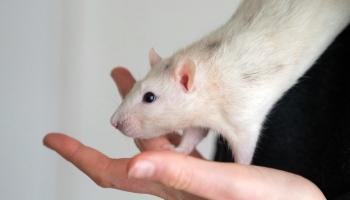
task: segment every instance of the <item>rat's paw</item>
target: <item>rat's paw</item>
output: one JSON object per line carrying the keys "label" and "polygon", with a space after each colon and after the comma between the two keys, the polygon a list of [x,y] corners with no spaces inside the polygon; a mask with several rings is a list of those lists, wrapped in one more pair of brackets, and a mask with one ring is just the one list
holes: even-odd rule
{"label": "rat's paw", "polygon": [[190,154],[194,149],[194,147],[186,146],[179,146],[174,149],[174,150],[179,153],[188,154]]}
{"label": "rat's paw", "polygon": [[177,146],[170,144],[166,144],[162,146],[161,147],[162,150],[174,151],[180,153],[186,154],[190,154],[194,149],[194,147],[186,146],[188,147],[182,146],[175,147]]}
{"label": "rat's paw", "polygon": [[163,150],[176,151],[176,146],[172,144],[165,144],[161,146],[162,151]]}

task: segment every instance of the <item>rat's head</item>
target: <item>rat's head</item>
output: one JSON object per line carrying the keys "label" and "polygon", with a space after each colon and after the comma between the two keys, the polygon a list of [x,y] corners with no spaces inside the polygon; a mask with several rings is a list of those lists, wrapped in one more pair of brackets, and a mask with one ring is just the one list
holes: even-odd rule
{"label": "rat's head", "polygon": [[112,125],[117,128],[123,133],[128,136],[136,138],[149,138],[154,137],[180,129],[184,128],[189,125],[193,120],[193,113],[196,109],[196,104],[193,98],[196,96],[195,77],[196,67],[193,61],[187,58],[173,59],[163,59],[151,48],[149,55],[150,63],[152,67],[144,79],[135,83],[135,84],[112,117],[111,120]]}

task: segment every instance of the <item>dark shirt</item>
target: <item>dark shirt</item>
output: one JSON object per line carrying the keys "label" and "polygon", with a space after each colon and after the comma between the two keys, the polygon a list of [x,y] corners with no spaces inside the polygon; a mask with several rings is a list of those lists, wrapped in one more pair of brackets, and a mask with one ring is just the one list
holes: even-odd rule
{"label": "dark shirt", "polygon": [[[299,81],[295,86],[288,91],[274,107],[266,119],[255,153],[253,160],[254,165],[264,166],[279,169],[301,175],[316,184],[322,191],[328,199],[334,199],[341,200],[350,199],[350,75],[349,71],[350,65],[350,26],[348,26],[327,49],[317,61]],[[232,162],[233,160],[231,153],[223,139],[219,138],[217,142],[217,149],[215,157],[215,161]]]}

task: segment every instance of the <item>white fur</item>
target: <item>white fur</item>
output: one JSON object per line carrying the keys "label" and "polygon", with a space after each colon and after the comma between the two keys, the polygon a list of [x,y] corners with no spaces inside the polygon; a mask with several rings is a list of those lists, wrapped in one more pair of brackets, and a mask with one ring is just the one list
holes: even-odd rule
{"label": "white fur", "polygon": [[[111,120],[114,125],[123,124],[122,132],[132,137],[147,138],[159,136],[177,130],[184,130],[185,135],[193,133],[199,137],[185,136],[180,151],[187,152],[192,149],[209,129],[219,132],[227,139],[232,149],[236,162],[247,164],[251,162],[262,125],[269,111],[282,95],[297,82],[298,78],[302,76],[326,48],[350,21],[350,0],[247,0],[242,2],[233,17],[224,25],[206,37],[179,51],[169,58],[160,60],[154,51],[150,53],[151,62],[154,66],[144,79],[137,83],[113,116]],[[196,68],[193,77],[193,90],[185,92],[181,87],[181,83],[175,78],[174,73],[184,59],[191,59],[195,64]],[[142,103],[142,95],[150,90],[159,96],[157,100],[150,104]],[[203,130],[202,134],[198,134],[198,130]]]}

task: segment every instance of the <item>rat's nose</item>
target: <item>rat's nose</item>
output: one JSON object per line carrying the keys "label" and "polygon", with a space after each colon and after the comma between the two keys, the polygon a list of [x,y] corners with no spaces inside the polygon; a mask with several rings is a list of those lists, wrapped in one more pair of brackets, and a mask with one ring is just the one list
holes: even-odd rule
{"label": "rat's nose", "polygon": [[115,128],[121,131],[123,131],[124,125],[123,121],[119,121],[119,120],[115,122],[114,121],[113,125]]}
{"label": "rat's nose", "polygon": [[117,128],[120,126],[119,120],[120,122],[120,119],[117,111],[111,116],[110,120],[110,124],[114,127]]}
{"label": "rat's nose", "polygon": [[119,121],[116,121],[111,124],[117,129],[120,128],[121,125]]}
{"label": "rat's nose", "polygon": [[117,128],[118,126],[118,122],[119,120],[114,119],[114,114],[110,119],[110,123],[113,127]]}

